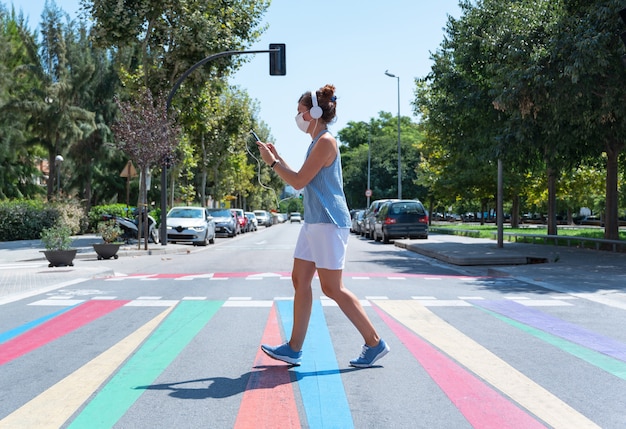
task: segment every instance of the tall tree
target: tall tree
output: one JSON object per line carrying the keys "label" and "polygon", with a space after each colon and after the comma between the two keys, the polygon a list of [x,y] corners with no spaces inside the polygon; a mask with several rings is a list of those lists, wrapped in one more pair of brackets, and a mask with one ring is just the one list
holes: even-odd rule
{"label": "tall tree", "polygon": [[90,39],[88,30],[84,22],[80,22],[73,28],[73,37],[68,38],[67,49],[73,85],[73,99],[85,109],[94,113],[94,121],[95,127],[91,133],[85,133],[82,138],[72,145],[69,151],[70,158],[74,165],[74,172],[70,184],[77,190],[81,200],[85,201],[87,212],[93,203],[115,200],[119,191],[121,193],[119,175],[125,162],[112,148],[113,137],[109,125],[114,122],[116,111],[114,96],[119,84],[119,79],[114,66],[112,52],[95,46]]}
{"label": "tall tree", "polygon": [[568,119],[567,125],[576,132],[576,138],[572,143],[589,148],[586,152],[589,158],[599,160],[605,154],[606,158],[605,209],[605,239],[619,239],[618,206],[619,201],[618,186],[619,160],[625,149],[624,136],[626,132],[626,70],[622,61],[622,56],[625,51],[619,35],[624,29],[617,12],[625,6],[620,0],[595,0],[586,2],[579,1],[565,2],[565,8],[554,36],[551,50],[553,60],[557,62],[564,76],[568,78],[560,88],[559,99],[560,113]]}
{"label": "tall tree", "polygon": [[[366,205],[365,191],[367,187],[368,157],[368,144],[371,150],[370,171],[370,184],[373,199],[390,198],[397,194],[397,167],[398,141],[397,118],[388,112],[379,112],[379,117],[371,119],[369,123],[359,122],[349,122],[347,126],[338,132],[338,136],[342,144],[341,148],[344,182],[344,190],[349,206],[354,208]],[[425,190],[419,183],[418,178],[419,174],[418,167],[420,156],[418,145],[422,136],[417,124],[413,123],[409,117],[401,117],[401,161],[403,194],[408,198],[425,198]]]}
{"label": "tall tree", "polygon": [[0,6],[0,72],[0,199],[30,197],[38,194],[40,188],[36,183],[42,179],[41,173],[36,168],[36,158],[41,155],[35,146],[27,144],[29,136],[25,129],[26,117],[21,110],[15,106],[15,100],[22,100],[29,96],[37,82],[26,69],[30,59],[26,45],[35,46],[35,35],[31,33],[23,19],[16,17],[14,13],[9,13],[1,4]]}
{"label": "tall tree", "polygon": [[[140,198],[138,204],[140,211],[140,219],[147,211],[147,203],[146,180],[150,168],[163,162],[164,158],[172,158],[179,138],[180,130],[165,110],[165,97],[161,95],[155,99],[149,89],[145,89],[131,101],[117,101],[119,112],[119,118],[112,127],[118,143],[118,147],[130,157],[139,168],[141,172]],[[142,236],[145,240],[145,248],[147,251],[148,239],[148,231],[146,222]]]}
{"label": "tall tree", "polygon": [[[217,0],[202,1],[198,0],[186,0],[174,2],[159,0],[140,0],[125,5],[107,0],[80,0],[83,6],[94,19],[94,38],[103,46],[123,47],[128,46],[136,47],[135,65],[144,69],[144,86],[149,88],[155,93],[167,91],[181,74],[197,62],[211,54],[232,50],[240,50],[257,40],[263,30],[259,25],[260,18],[269,5],[269,0],[238,0],[226,2]],[[196,95],[208,78],[221,75],[239,64],[243,59],[236,57],[227,57],[210,63],[191,74],[186,81],[189,90],[180,94]]]}
{"label": "tall tree", "polygon": [[74,86],[78,84],[83,75],[72,75],[71,66],[68,62],[67,41],[73,36],[70,25],[63,24],[63,20],[69,21],[67,17],[53,2],[46,4],[42,18],[41,31],[42,41],[40,50],[33,37],[24,39],[28,58],[27,63],[19,67],[18,71],[27,74],[33,85],[29,93],[13,95],[5,107],[12,112],[18,112],[26,117],[26,130],[31,134],[27,144],[40,146],[47,152],[49,172],[47,191],[48,200],[52,198],[55,186],[59,189],[59,184],[53,179],[57,176],[55,160],[57,155],[65,156],[68,149],[72,144],[90,134],[95,127],[93,113],[81,107],[75,98]]}

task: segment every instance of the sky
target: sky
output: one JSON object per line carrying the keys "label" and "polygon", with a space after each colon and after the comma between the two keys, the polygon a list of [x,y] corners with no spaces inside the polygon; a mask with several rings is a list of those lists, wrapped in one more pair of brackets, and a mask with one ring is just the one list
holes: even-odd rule
{"label": "sky", "polygon": [[[244,90],[259,103],[259,119],[267,124],[279,153],[291,167],[297,169],[302,165],[311,138],[296,127],[297,101],[302,93],[319,88],[328,83],[335,85],[337,100],[337,120],[328,127],[334,135],[350,122],[369,121],[383,111],[398,115],[398,96],[400,100],[400,115],[410,117],[415,121],[412,104],[415,98],[415,79],[427,76],[432,65],[431,56],[439,47],[444,38],[444,28],[450,15],[456,19],[461,15],[457,0],[388,0],[384,2],[361,0],[316,0],[310,3],[292,0],[273,0],[262,21],[270,26],[259,40],[250,46],[249,50],[269,49],[269,43],[286,43],[286,76],[269,76],[269,54],[257,54],[245,55],[249,60],[229,81]],[[33,28],[37,28],[46,0],[26,0],[13,3],[17,11],[21,10]],[[80,0],[56,0],[56,4],[72,18],[76,18]],[[399,77],[399,92],[397,79],[385,75],[386,70]],[[11,1],[5,1],[5,5],[11,6]]]}

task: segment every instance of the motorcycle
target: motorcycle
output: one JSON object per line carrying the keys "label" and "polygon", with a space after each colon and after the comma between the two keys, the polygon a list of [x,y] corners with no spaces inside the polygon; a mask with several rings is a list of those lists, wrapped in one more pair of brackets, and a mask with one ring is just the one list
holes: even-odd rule
{"label": "motorcycle", "polygon": [[[133,212],[134,216],[133,219],[125,217],[113,215],[105,214],[102,215],[102,219],[106,221],[113,219],[119,226],[123,232],[121,237],[127,244],[132,240],[138,240],[140,236],[139,231],[139,219],[140,213],[136,208]],[[156,221],[151,215],[146,215],[144,211],[142,221],[142,229],[147,216],[148,224],[148,240],[156,244],[159,243],[159,232],[157,226]]]}

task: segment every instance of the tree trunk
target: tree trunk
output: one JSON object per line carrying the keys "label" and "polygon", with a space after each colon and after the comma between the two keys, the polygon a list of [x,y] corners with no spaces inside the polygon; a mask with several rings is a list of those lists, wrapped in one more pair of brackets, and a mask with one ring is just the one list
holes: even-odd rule
{"label": "tree trunk", "polygon": [[547,230],[549,235],[557,235],[556,210],[556,172],[553,168],[549,167],[547,168],[548,186],[548,213],[547,224],[548,228]]}
{"label": "tree trunk", "polygon": [[219,187],[219,175],[218,166],[216,165],[213,170],[214,180],[215,185],[213,194],[219,208],[221,208],[221,205],[220,200],[224,197],[221,194]]}
{"label": "tree trunk", "polygon": [[567,209],[567,224],[570,225],[574,225],[573,216],[572,210],[569,206]]}
{"label": "tree trunk", "polygon": [[518,228],[519,226],[519,213],[520,203],[519,194],[518,196],[517,194],[513,196],[512,201],[511,216],[510,220],[512,229],[513,228]]}
{"label": "tree trunk", "polygon": [[618,204],[618,159],[621,146],[618,144],[609,144],[607,150],[606,179],[606,202],[604,222],[605,222],[605,229],[604,236],[606,239],[619,240]]}
{"label": "tree trunk", "polygon": [[54,186],[56,181],[57,173],[56,175],[55,153],[53,150],[49,150],[48,167],[49,173],[48,171],[47,190],[47,200],[50,201],[52,200],[54,193]]}
{"label": "tree trunk", "polygon": [[480,224],[483,225],[485,224],[485,214],[487,211],[487,201],[485,200],[481,200],[481,209]]}
{"label": "tree trunk", "polygon": [[206,194],[207,172],[207,158],[206,147],[203,133],[201,139],[202,157],[201,180],[200,188],[200,192],[202,204],[203,207],[206,207],[207,201]]}
{"label": "tree trunk", "polygon": [[434,202],[434,198],[430,197],[432,198],[429,198],[429,213],[430,215],[428,219],[429,219],[429,226],[432,225],[433,218]]}
{"label": "tree trunk", "polygon": [[87,174],[85,181],[85,185],[83,198],[86,203],[85,209],[88,214],[92,206],[92,200],[91,202],[92,194],[92,179],[93,175],[92,170],[93,172],[92,165],[93,164],[90,160],[86,170]]}
{"label": "tree trunk", "polygon": [[141,176],[138,209],[138,249],[141,249],[141,239],[144,238],[144,250],[148,250],[147,217],[145,214],[147,214],[147,180],[148,166],[141,166]]}
{"label": "tree trunk", "polygon": [[[175,194],[175,182],[176,184],[174,170],[171,166],[169,169],[170,179],[170,188],[169,186],[170,192],[170,197],[169,206],[170,208],[174,206]],[[162,215],[163,220],[165,218],[163,214]]]}

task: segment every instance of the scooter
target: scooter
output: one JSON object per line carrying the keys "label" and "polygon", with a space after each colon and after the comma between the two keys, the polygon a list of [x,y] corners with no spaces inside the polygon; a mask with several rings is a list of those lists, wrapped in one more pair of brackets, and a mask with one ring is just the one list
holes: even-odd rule
{"label": "scooter", "polygon": [[[138,228],[139,220],[139,213],[137,209],[134,210],[135,217],[132,219],[125,217],[113,215],[105,214],[102,215],[103,220],[115,220],[123,232],[121,237],[127,244],[132,240],[136,240],[140,237]],[[158,229],[156,225],[156,221],[152,216],[148,215],[147,217],[148,221],[148,240],[154,243],[159,243],[159,238]],[[146,218],[145,213],[144,212],[143,222]]]}

